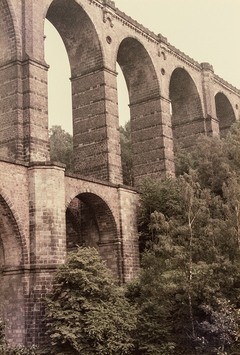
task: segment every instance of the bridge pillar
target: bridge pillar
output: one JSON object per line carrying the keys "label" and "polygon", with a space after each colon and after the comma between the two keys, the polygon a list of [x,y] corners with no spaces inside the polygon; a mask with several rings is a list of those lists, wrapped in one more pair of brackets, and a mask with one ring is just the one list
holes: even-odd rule
{"label": "bridge pillar", "polygon": [[140,268],[139,261],[139,243],[137,229],[137,201],[138,197],[136,192],[132,190],[128,190],[123,188],[118,188],[120,208],[121,224],[122,247],[123,269],[123,282],[127,282],[132,280],[137,277]]}
{"label": "bridge pillar", "polygon": [[48,109],[47,76],[48,67],[44,62],[40,62],[35,60],[28,59],[22,63],[23,69],[23,133],[24,153],[25,161],[28,162],[41,161],[50,160],[50,150],[48,132]]}
{"label": "bridge pillar", "polygon": [[26,282],[28,290],[28,295],[26,309],[26,317],[27,321],[26,328],[26,337],[28,344],[38,344],[45,339],[45,330],[43,320],[45,302],[44,301],[47,293],[51,288],[53,274],[60,265],[65,261],[66,255],[66,233],[65,210],[65,196],[64,169],[59,166],[52,166],[42,163],[43,164],[33,165],[29,168],[29,206],[30,228],[30,266],[26,276]]}
{"label": "bridge pillar", "polygon": [[130,104],[133,154],[134,178],[135,186],[140,186],[143,181],[146,177],[150,177],[153,179],[157,179],[166,174],[174,174],[175,169],[174,166],[173,145],[171,121],[170,108],[170,100],[160,97],[154,97],[154,98],[139,102]]}
{"label": "bridge pillar", "polygon": [[[44,41],[43,30],[44,20],[42,17],[42,2],[34,1],[19,2],[19,11],[14,14],[19,17],[13,26],[11,14],[4,25],[6,15],[9,11],[7,4],[2,10],[1,8],[5,1],[1,2],[0,9],[2,12],[0,16],[0,30],[1,36],[0,43],[2,44],[0,59],[0,114],[1,118],[0,135],[0,156],[7,160],[18,160],[22,162],[42,161],[49,160],[48,116],[47,89],[47,73],[48,67],[44,60]],[[9,51],[13,51],[13,55],[9,56]],[[17,33],[22,36],[17,39]]]}
{"label": "bridge pillar", "polygon": [[1,118],[0,137],[0,156],[6,159],[17,159],[21,161],[24,161],[23,144],[23,134],[22,95],[21,85],[22,79],[22,68],[21,63],[17,61],[10,62],[12,63],[5,64],[0,67],[0,114]]}
{"label": "bridge pillar", "polygon": [[214,82],[213,84],[214,78],[214,73],[212,65],[208,63],[201,63],[202,73],[203,98],[205,115],[206,129],[206,133],[209,135],[219,137],[219,121],[217,117],[214,93]]}
{"label": "bridge pillar", "polygon": [[117,84],[116,73],[106,68],[102,68],[83,75],[72,78],[73,116],[73,139],[75,159],[74,158],[75,172],[86,176],[108,181],[115,183],[122,183],[120,140],[117,98]]}

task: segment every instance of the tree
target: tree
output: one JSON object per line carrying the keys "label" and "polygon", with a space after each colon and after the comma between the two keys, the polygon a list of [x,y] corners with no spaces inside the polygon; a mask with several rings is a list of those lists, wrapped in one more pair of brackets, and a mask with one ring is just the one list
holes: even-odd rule
{"label": "tree", "polygon": [[[189,174],[185,174],[175,179],[169,178],[156,182],[149,180],[145,183],[141,198],[142,208],[140,212],[141,227],[144,225],[145,250],[142,254],[142,268],[137,287],[130,286],[130,299],[134,299],[140,309],[137,336],[138,354],[210,354],[217,353],[216,338],[222,334],[222,329],[219,321],[222,317],[222,310],[227,301],[232,308],[238,308],[239,294],[234,286],[239,279],[239,265],[240,255],[238,247],[238,240],[233,232],[228,233],[230,220],[226,216],[226,204],[221,197],[214,194],[211,190],[201,186],[197,172],[193,171]],[[225,335],[228,340],[223,344],[226,352],[239,346],[234,335],[239,323],[239,314],[236,313],[235,326],[234,330],[228,329],[229,333]],[[209,317],[205,309],[210,309],[215,316],[214,325],[203,328]],[[215,332],[214,338],[210,335],[214,326]],[[162,198],[163,204],[157,201],[158,196]],[[203,344],[208,344],[202,353]],[[148,240],[146,232],[146,226],[148,226]],[[219,299],[222,303],[222,307],[218,304]],[[156,208],[153,212],[152,206]]]}
{"label": "tree", "polygon": [[[201,349],[204,354],[210,342],[211,343],[212,353],[223,355],[227,354],[226,349],[234,343],[239,341],[240,335],[240,310],[238,309],[227,300],[217,300],[218,308],[214,310],[211,306],[203,306],[202,308],[207,316],[206,320],[203,321],[198,325],[202,332],[201,343],[199,349]],[[209,341],[209,334],[212,337]]]}
{"label": "tree", "polygon": [[66,165],[66,171],[72,172],[74,171],[73,164],[73,137],[59,126],[56,125],[51,127],[49,141],[50,139],[50,156],[52,161],[58,162],[62,163]]}
{"label": "tree", "polygon": [[[240,301],[240,246],[240,207],[239,203],[240,193],[240,173],[238,157],[240,153],[239,135],[240,129],[239,123],[223,141],[214,138],[202,137],[194,152],[185,155],[179,151],[177,178],[168,177],[158,181],[147,180],[143,183],[140,200],[139,227],[140,232],[142,269],[138,282],[129,286],[129,297],[139,307],[139,320],[137,330],[137,354],[222,354],[239,353]],[[150,334],[147,329],[152,329]]]}
{"label": "tree", "polygon": [[80,248],[79,246],[77,253],[72,253],[58,270],[54,279],[54,287],[47,300],[46,315],[50,345],[47,349],[47,354],[90,354],[94,353],[99,354],[129,354],[134,346],[132,335],[135,329],[136,318],[135,313],[135,308],[129,304],[125,296],[122,288],[114,285],[114,282],[105,266],[101,261],[96,250],[92,248]]}
{"label": "tree", "polygon": [[124,184],[131,186],[135,185],[134,184],[133,168],[132,155],[132,149],[131,130],[130,121],[126,123],[124,127],[120,126],[120,136],[121,152],[122,170],[123,176],[123,180]]}
{"label": "tree", "polygon": [[[52,161],[60,162],[66,165],[66,171],[74,172],[73,155],[73,136],[63,130],[61,126],[55,125],[51,127],[49,141],[50,139],[50,156]],[[131,131],[130,122],[127,122],[124,127],[120,125],[120,135],[121,155],[122,169],[123,179],[123,183],[130,186],[134,185],[133,167],[132,156],[132,150]]]}

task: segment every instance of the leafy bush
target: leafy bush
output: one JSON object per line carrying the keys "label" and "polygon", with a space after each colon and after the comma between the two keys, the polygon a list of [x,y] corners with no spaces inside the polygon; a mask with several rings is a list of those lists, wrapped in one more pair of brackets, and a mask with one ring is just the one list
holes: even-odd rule
{"label": "leafy bush", "polygon": [[240,166],[239,162],[240,150],[240,125],[238,122],[224,140],[203,136],[193,152],[186,154],[178,149],[177,170],[177,178],[167,177],[158,181],[146,180],[142,186],[140,198],[139,225],[141,248],[141,262],[142,266],[139,280],[129,285],[129,299],[136,304],[139,312],[136,335],[136,354],[192,355],[201,354],[240,354],[240,281]]}
{"label": "leafy bush", "polygon": [[100,259],[96,250],[92,248],[80,248],[79,246],[77,253],[71,253],[64,265],[60,267],[54,279],[54,286],[52,291],[47,300],[46,317],[50,342],[46,349],[46,354],[92,354],[92,353],[109,355],[114,354],[130,354],[134,346],[132,335],[136,326],[135,308],[131,306],[125,297],[123,289],[114,285],[114,281],[110,275],[108,270]]}
{"label": "leafy bush", "polygon": [[13,346],[9,345],[5,338],[5,328],[6,326],[4,322],[0,318],[0,355],[35,355],[37,350],[37,347],[33,346],[29,348],[24,347],[26,346],[21,345],[17,345]]}

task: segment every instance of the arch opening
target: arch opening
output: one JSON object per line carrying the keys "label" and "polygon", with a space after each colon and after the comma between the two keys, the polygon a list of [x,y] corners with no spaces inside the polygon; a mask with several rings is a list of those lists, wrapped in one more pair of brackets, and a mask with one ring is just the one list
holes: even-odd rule
{"label": "arch opening", "polygon": [[183,148],[189,148],[195,143],[196,135],[203,133],[205,133],[205,127],[204,123],[202,106],[199,94],[196,86],[193,80],[186,70],[181,68],[178,68],[173,71],[170,81],[169,92],[169,96],[171,100],[172,120],[173,139]]}
{"label": "arch opening", "polygon": [[131,127],[130,118],[129,99],[129,95],[127,86],[125,78],[121,68],[117,62],[116,67],[118,75],[117,78],[118,105],[119,124],[120,136],[121,158],[123,181],[124,184],[130,186],[134,186],[133,168],[132,151]]}
{"label": "arch opening", "polygon": [[159,162],[162,155],[159,147],[164,145],[158,141],[162,136],[161,132],[160,101],[160,90],[157,75],[153,63],[149,54],[143,45],[136,38],[127,37],[121,43],[118,49],[117,57],[117,61],[123,73],[126,83],[128,89],[130,106],[130,127],[132,143],[133,177],[135,186],[139,186],[142,180],[147,176],[161,168]]}
{"label": "arch opening", "polygon": [[[69,67],[68,78],[71,77],[71,88],[68,88],[68,103],[71,113],[66,113],[72,122],[71,132],[68,128],[71,126],[67,124],[66,129],[67,135],[63,134],[66,139],[66,149],[68,149],[69,143],[69,138],[68,133],[72,134],[72,143],[71,166],[69,170],[82,173],[84,175],[91,175],[88,171],[95,172],[91,165],[94,161],[92,155],[96,150],[93,149],[89,150],[89,144],[92,143],[93,135],[88,132],[92,129],[97,132],[96,124],[102,129],[101,117],[97,120],[92,118],[94,110],[95,101],[98,103],[97,97],[102,95],[102,85],[97,85],[98,81],[104,79],[95,76],[100,76],[98,72],[103,66],[103,58],[99,39],[95,28],[90,18],[83,8],[74,0],[53,0],[50,5],[46,14],[46,19],[54,26],[61,38],[64,45],[64,49]],[[65,101],[63,97],[63,104],[65,108]],[[63,117],[63,121],[66,122],[66,117]],[[101,113],[104,107],[100,107]],[[96,143],[95,139],[96,146],[103,142]],[[69,157],[68,151],[66,156]],[[85,155],[85,159],[81,158]],[[100,170],[96,169],[97,173]]]}
{"label": "arch opening", "polygon": [[66,48],[60,35],[54,26],[46,18],[44,27],[45,39],[44,43],[45,49],[45,59],[49,66],[48,75],[48,106],[49,128],[56,125],[60,126],[67,132],[72,135],[73,131],[72,126],[72,106],[71,83],[70,81],[71,73],[70,65]]}
{"label": "arch opening", "polygon": [[82,193],[72,199],[66,210],[66,228],[67,248],[67,252],[76,251],[77,246],[93,247],[98,251],[101,258],[106,261],[106,265],[112,272],[116,279],[121,280],[121,275],[122,273],[120,264],[121,244],[119,241],[117,229],[115,220],[111,211],[107,204],[97,195],[90,193]]}
{"label": "arch opening", "polygon": [[86,12],[83,9],[75,0],[53,0],[47,12],[46,18],[52,23],[59,33],[65,45],[68,54],[71,70],[71,74],[72,78],[81,74],[82,75],[94,69],[101,68],[103,63],[100,43],[94,26]]}
{"label": "arch opening", "polygon": [[117,63],[116,62],[116,67],[118,75],[117,78],[117,82],[118,100],[119,120],[119,124],[122,126],[126,125],[130,120],[129,98],[129,95],[127,86],[125,78],[121,68],[119,64]]}
{"label": "arch opening", "polygon": [[8,205],[2,196],[0,194],[0,318],[4,319],[7,324],[6,333],[6,337],[9,342],[14,344],[18,343],[20,344],[25,342],[25,333],[22,326],[25,321],[25,305],[23,285],[23,274],[21,273],[21,269],[24,263],[22,243],[17,223]]}
{"label": "arch opening", "polygon": [[[107,83],[112,73],[107,70],[104,65],[102,50],[97,31],[88,13],[74,0],[53,0],[47,12],[46,17],[55,27],[59,33],[67,50],[71,72],[72,96],[73,130],[73,141],[74,171],[89,177],[94,177],[103,180],[108,180],[113,181],[118,180],[118,161],[115,168],[114,164],[116,159],[120,160],[120,154],[115,147],[108,148],[110,139],[108,135],[113,134],[111,130],[106,128],[108,124],[108,110],[106,106],[110,101],[105,99],[108,94],[108,88],[113,89]],[[112,141],[116,146],[116,143],[113,139]],[[114,159],[111,157],[108,155],[113,155]],[[109,167],[110,163],[113,167]]]}
{"label": "arch opening", "polygon": [[152,62],[150,57],[148,53],[141,43],[137,40],[133,38],[125,38],[121,43],[119,47],[117,57],[117,61],[123,72],[126,82],[128,88],[129,94],[130,105],[151,99],[159,95],[159,87],[155,70]]}
{"label": "arch opening", "polygon": [[235,114],[231,104],[227,97],[222,93],[218,92],[215,96],[215,101],[217,117],[219,121],[219,125],[220,137],[225,137],[231,126],[236,120]]}

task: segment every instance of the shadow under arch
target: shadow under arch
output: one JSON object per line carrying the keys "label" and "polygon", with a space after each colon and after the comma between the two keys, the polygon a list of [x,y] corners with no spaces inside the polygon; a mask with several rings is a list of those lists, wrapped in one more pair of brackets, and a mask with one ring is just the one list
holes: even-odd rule
{"label": "shadow under arch", "polygon": [[134,178],[134,185],[139,186],[146,176],[151,175],[153,178],[159,176],[159,172],[165,170],[163,159],[164,154],[162,150],[164,145],[162,141],[163,140],[160,95],[160,87],[156,71],[152,60],[148,52],[141,42],[131,36],[123,39],[119,46],[116,60],[121,68],[126,81],[129,94],[130,110],[130,119],[132,143]]}
{"label": "shadow under arch", "polygon": [[215,95],[216,114],[219,121],[219,126],[220,138],[225,137],[229,130],[232,125],[236,120],[235,114],[232,106],[229,100],[223,93],[220,92]]}
{"label": "shadow under arch", "polygon": [[7,340],[11,343],[25,343],[25,332],[22,326],[25,322],[25,300],[23,283],[24,279],[23,271],[24,265],[24,250],[17,222],[8,204],[1,194],[0,197],[0,318],[4,319],[7,322],[6,335]]}
{"label": "shadow under arch", "polygon": [[118,235],[117,226],[111,210],[105,201],[100,197],[90,192],[84,192],[79,194],[71,200],[66,210],[66,229],[67,253],[76,250],[77,246],[93,247],[97,249],[101,258],[106,261],[106,265],[112,272],[115,278],[121,283],[122,281],[121,248],[121,243]]}
{"label": "shadow under arch", "polygon": [[203,134],[206,132],[201,101],[196,85],[193,80],[189,74],[185,69],[181,68],[176,68],[173,72],[171,76],[169,88],[169,96],[171,101],[172,109],[172,122],[173,138],[181,147],[185,148],[189,148],[195,144],[196,135]]}

